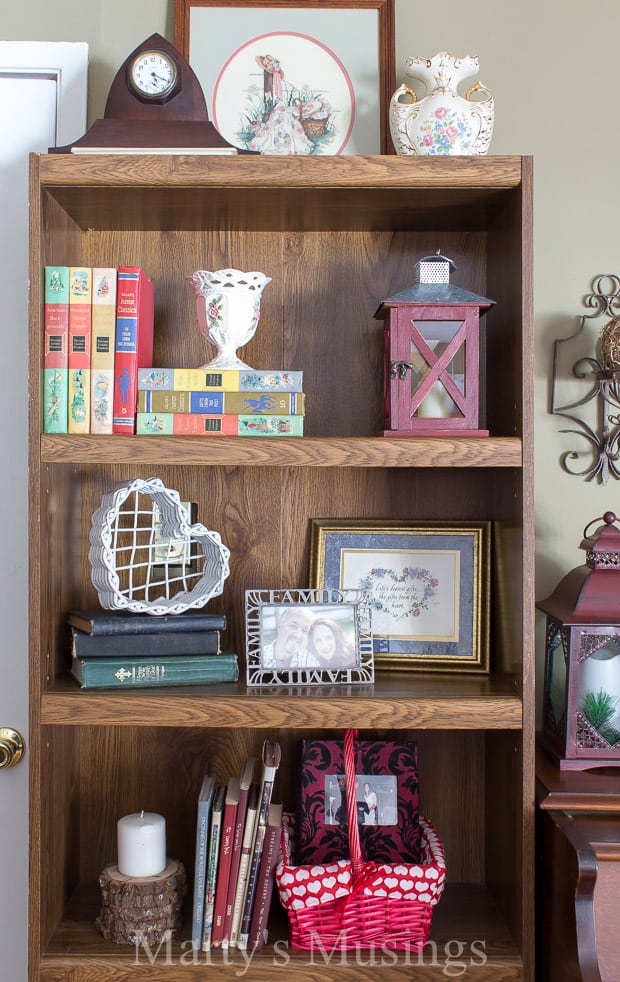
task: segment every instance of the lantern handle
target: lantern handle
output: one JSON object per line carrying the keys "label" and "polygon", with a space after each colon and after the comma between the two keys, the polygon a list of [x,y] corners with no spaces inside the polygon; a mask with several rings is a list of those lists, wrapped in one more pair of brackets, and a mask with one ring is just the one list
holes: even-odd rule
{"label": "lantern handle", "polygon": [[583,537],[585,540],[588,536],[588,531],[591,526],[597,522],[602,521],[606,522],[604,523],[609,526],[614,525],[617,519],[616,515],[611,511],[606,511],[604,515],[594,519],[590,521],[584,529],[583,533]]}

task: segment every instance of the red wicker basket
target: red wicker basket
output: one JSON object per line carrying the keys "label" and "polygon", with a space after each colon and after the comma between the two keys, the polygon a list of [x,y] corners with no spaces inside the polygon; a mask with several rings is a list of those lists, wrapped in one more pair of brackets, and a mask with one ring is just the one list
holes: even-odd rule
{"label": "red wicker basket", "polygon": [[348,841],[351,858],[324,865],[294,866],[289,831],[283,827],[281,860],[275,873],[281,902],[288,914],[292,947],[296,948],[338,950],[381,947],[419,951],[429,939],[433,907],[438,903],[443,891],[446,869],[442,845],[431,824],[420,816],[420,861],[416,863],[380,864],[364,861],[361,852],[355,797],[355,776],[353,742],[356,731],[346,730],[344,740]]}

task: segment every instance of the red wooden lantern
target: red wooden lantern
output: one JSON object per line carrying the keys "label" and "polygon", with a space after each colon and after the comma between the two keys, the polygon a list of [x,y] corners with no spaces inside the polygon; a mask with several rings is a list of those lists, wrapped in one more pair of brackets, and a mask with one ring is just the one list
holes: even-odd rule
{"label": "red wooden lantern", "polygon": [[586,551],[586,563],[569,572],[546,600],[537,603],[537,608],[547,615],[542,740],[562,769],[580,770],[600,766],[620,766],[620,534],[614,512],[607,512],[602,518],[604,524],[588,535],[589,529],[596,519],[586,527],[580,547]]}
{"label": "red wooden lantern", "polygon": [[382,302],[375,316],[384,321],[385,436],[488,436],[488,430],[479,429],[479,317],[495,302],[450,284],[450,271],[456,268],[454,263],[438,253],[420,260],[415,266],[416,280],[411,287]]}

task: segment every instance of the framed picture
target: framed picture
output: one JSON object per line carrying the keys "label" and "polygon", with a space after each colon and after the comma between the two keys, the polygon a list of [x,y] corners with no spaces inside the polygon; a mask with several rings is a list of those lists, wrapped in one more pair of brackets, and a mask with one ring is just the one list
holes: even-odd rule
{"label": "framed picture", "polygon": [[368,683],[374,680],[372,635],[370,629],[370,608],[367,595],[362,591],[320,590],[262,590],[246,592],[246,644],[248,685],[347,683]]}
{"label": "framed picture", "polygon": [[314,520],[312,524],[310,582],[315,588],[362,589],[370,595],[375,662],[378,668],[417,670],[489,672],[489,638],[490,522],[419,523]]}
{"label": "framed picture", "polygon": [[394,55],[394,0],[238,0],[226,3],[221,0],[176,0],[175,23],[175,44],[190,63],[202,87],[213,124],[225,139],[241,150],[277,155],[379,154],[388,152],[387,108],[395,86]]}

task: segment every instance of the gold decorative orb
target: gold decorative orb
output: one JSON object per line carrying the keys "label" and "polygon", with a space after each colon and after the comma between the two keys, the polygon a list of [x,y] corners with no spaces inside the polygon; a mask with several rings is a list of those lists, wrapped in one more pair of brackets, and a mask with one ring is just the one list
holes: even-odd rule
{"label": "gold decorative orb", "polygon": [[600,334],[600,343],[602,359],[604,367],[609,370],[620,369],[620,318],[614,318],[603,327]]}

